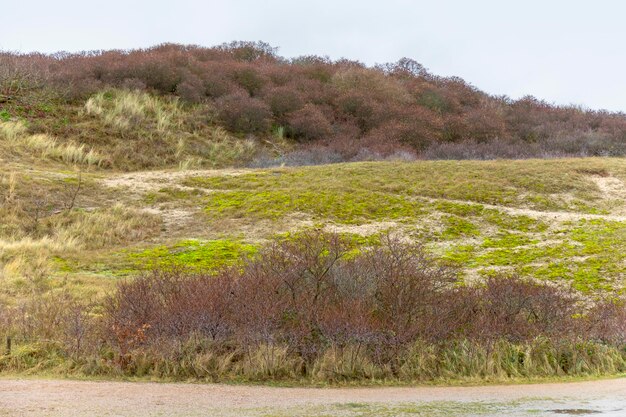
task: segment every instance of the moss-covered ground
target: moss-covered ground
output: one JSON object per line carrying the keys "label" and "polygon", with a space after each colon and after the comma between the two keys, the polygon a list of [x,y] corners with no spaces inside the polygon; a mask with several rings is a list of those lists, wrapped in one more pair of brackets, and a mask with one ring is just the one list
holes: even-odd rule
{"label": "moss-covered ground", "polygon": [[98,297],[112,288],[117,280],[154,268],[181,268],[196,272],[213,270],[251,255],[268,239],[310,227],[325,228],[352,236],[356,246],[372,244],[380,233],[395,233],[422,243],[446,262],[461,268],[464,280],[472,281],[496,273],[514,273],[570,285],[589,293],[623,289],[625,280],[626,218],[626,160],[602,158],[552,160],[375,162],[292,168],[186,171],[143,171],[126,174],[96,169],[82,173],[80,190],[71,206],[78,179],[76,172],[58,164],[37,168],[16,163],[5,165],[0,190],[4,202],[0,226],[0,274],[4,283],[0,297],[8,303],[30,292],[34,286],[48,290],[66,289],[88,297]]}

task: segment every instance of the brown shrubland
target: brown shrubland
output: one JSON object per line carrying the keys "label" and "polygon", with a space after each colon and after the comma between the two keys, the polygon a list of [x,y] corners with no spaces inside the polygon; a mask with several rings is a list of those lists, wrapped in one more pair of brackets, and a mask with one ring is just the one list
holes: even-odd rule
{"label": "brown shrubland", "polygon": [[[234,42],[213,48],[168,44],[146,49],[125,51],[102,51],[54,55],[0,53],[0,106],[36,114],[41,105],[52,103],[77,104],[95,100],[109,89],[124,89],[180,98],[181,102],[211,116],[200,122],[207,127],[217,122],[234,134],[270,137],[276,128],[282,128],[286,135],[301,143],[339,153],[341,160],[378,159],[400,153],[434,159],[477,158],[481,159],[574,156],[622,156],[626,150],[623,145],[626,119],[623,114],[589,110],[573,106],[558,106],[530,97],[515,100],[505,97],[491,96],[456,77],[439,77],[428,72],[422,65],[405,58],[393,63],[371,67],[354,61],[329,59],[312,56],[288,60],[277,55],[276,49],[262,42]],[[126,126],[128,121],[117,118],[116,126]]]}
{"label": "brown shrubland", "polygon": [[461,284],[455,270],[443,265],[417,245],[386,235],[378,246],[359,250],[339,235],[308,231],[293,237],[277,240],[240,266],[227,268],[213,274],[190,274],[179,271],[156,271],[119,284],[102,306],[79,304],[66,294],[51,295],[1,311],[0,317],[15,335],[40,344],[25,358],[16,353],[0,359],[2,369],[28,369],[36,355],[47,357],[45,364],[90,374],[127,375],[224,380],[308,379],[334,382],[349,380],[423,380],[461,378],[493,378],[620,373],[626,369],[624,320],[626,309],[619,299],[597,300],[591,304],[573,290],[510,276],[493,277],[473,286]]}

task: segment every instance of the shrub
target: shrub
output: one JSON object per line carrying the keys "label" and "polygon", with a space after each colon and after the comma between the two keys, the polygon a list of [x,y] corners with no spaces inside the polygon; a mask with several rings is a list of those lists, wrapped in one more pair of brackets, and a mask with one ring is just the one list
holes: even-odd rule
{"label": "shrub", "polygon": [[[4,105],[0,117],[6,121],[20,113],[30,119],[47,121],[39,106],[70,104],[105,91],[123,88],[167,96],[176,95],[186,102],[207,104],[207,108],[218,107],[221,123],[232,132],[266,134],[271,123],[286,126],[291,137],[304,142],[321,139],[348,160],[361,153],[360,159],[401,153],[420,152],[423,158],[469,158],[583,156],[619,156],[625,154],[624,135],[626,120],[623,114],[588,110],[573,106],[555,106],[533,97],[515,100],[487,95],[457,77],[439,77],[429,73],[422,65],[406,58],[394,63],[369,68],[361,63],[310,56],[286,60],[276,55],[276,49],[262,42],[235,42],[211,48],[185,45],[164,44],[141,50],[62,53],[52,55],[0,53],[0,102]],[[118,120],[118,124],[128,133],[135,127],[145,129],[131,121]],[[206,118],[200,126],[202,130],[214,127],[214,118]],[[348,135],[354,148],[348,152],[340,149]],[[192,160],[190,155],[182,160],[166,159],[166,166]],[[136,154],[135,143],[120,153]],[[129,120],[137,115],[130,109]]]}
{"label": "shrub", "polygon": [[291,112],[298,110],[304,106],[303,99],[300,93],[292,87],[282,86],[280,87],[276,87],[265,92],[264,94],[272,112],[276,117],[280,118]]}
{"label": "shrub", "polygon": [[553,338],[571,338],[581,333],[572,317],[580,312],[580,300],[572,293],[564,289],[535,283],[517,278],[505,277],[495,277],[488,279],[484,286],[478,288],[475,295],[477,304],[473,332],[473,337],[494,340],[503,338],[512,342],[529,341],[541,336]]}
{"label": "shrub", "polygon": [[[0,369],[24,370],[53,368],[71,359],[74,368],[90,373],[185,378],[276,380],[303,378],[331,382],[390,379],[408,381],[459,378],[499,378],[568,375],[596,375],[623,372],[626,366],[623,300],[600,301],[591,306],[581,303],[573,291],[512,277],[489,278],[479,286],[458,285],[456,270],[442,265],[420,247],[386,234],[372,247],[359,247],[342,236],[311,230],[279,238],[243,263],[212,273],[189,274],[173,270],[150,273],[118,284],[117,291],[109,296],[97,316],[89,314],[89,306],[76,303],[67,293],[35,298],[16,307],[0,308],[0,322],[13,334],[32,340],[18,350],[31,353],[0,357]],[[36,342],[45,337],[45,347]]]}
{"label": "shrub", "polygon": [[193,74],[189,74],[185,76],[182,82],[179,83],[176,88],[176,94],[184,101],[190,103],[198,103],[202,102],[205,97],[205,88],[201,79],[197,76]]}
{"label": "shrub", "polygon": [[307,104],[301,109],[290,114],[288,120],[288,135],[300,141],[307,141],[324,138],[332,132],[332,126],[323,113],[314,105]]}
{"label": "shrub", "polygon": [[269,107],[260,100],[248,96],[240,93],[236,93],[222,97],[216,102],[219,118],[226,128],[234,132],[251,133],[258,133],[267,131],[270,126],[270,121],[271,113]]}
{"label": "shrub", "polygon": [[[308,231],[295,236],[274,242],[240,267],[224,269],[216,276],[186,275],[176,272],[151,274],[120,285],[116,294],[108,300],[106,318],[109,331],[124,339],[112,341],[121,351],[166,339],[184,340],[192,335],[249,349],[284,347],[302,360],[305,367],[315,374],[327,374],[329,360],[338,361],[338,352],[347,352],[355,361],[355,351],[359,362],[348,365],[347,373],[372,366],[391,366],[413,344],[470,343],[471,348],[492,346],[500,341],[520,345],[542,339],[559,342],[574,341],[583,337],[588,326],[598,324],[609,316],[619,319],[610,309],[586,311],[574,292],[513,277],[490,278],[479,287],[458,286],[456,271],[440,264],[418,245],[409,244],[391,236],[383,236],[380,245],[355,251],[351,243],[338,235]],[[611,324],[611,343],[623,343],[624,339],[618,324]],[[599,326],[596,333],[609,334]]]}
{"label": "shrub", "polygon": [[247,67],[234,71],[233,78],[236,83],[245,90],[247,91],[250,96],[255,96],[261,89],[265,83],[264,79],[259,75],[255,69]]}

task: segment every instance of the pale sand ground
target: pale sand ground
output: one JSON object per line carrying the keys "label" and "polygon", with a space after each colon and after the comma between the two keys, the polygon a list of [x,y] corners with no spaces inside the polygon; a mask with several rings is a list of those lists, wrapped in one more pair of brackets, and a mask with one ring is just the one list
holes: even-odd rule
{"label": "pale sand ground", "polygon": [[[555,410],[561,415],[576,415],[565,413],[569,409],[578,409],[579,414],[585,411],[603,411],[598,416],[626,416],[626,378],[584,382],[497,386],[457,387],[311,388],[285,388],[254,386],[206,384],[119,382],[94,382],[63,380],[0,379],[0,415],[16,416],[242,416],[339,415],[343,416],[380,415],[405,415],[401,407],[433,405],[432,412],[412,412],[408,414],[423,416],[431,415],[532,416],[556,415]],[[478,410],[471,405],[491,404],[492,408]]]}

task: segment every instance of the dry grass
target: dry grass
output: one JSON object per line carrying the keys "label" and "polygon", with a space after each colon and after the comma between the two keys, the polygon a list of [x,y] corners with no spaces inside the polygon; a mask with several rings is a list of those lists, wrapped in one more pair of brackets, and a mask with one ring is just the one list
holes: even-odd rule
{"label": "dry grass", "polygon": [[0,151],[3,154],[12,154],[19,157],[29,157],[44,160],[52,160],[62,162],[69,165],[79,165],[88,167],[101,165],[104,159],[100,154],[93,149],[89,149],[85,144],[61,143],[47,134],[28,134],[28,130],[22,122],[10,122],[0,122]]}
{"label": "dry grass", "polygon": [[46,237],[38,239],[25,238],[17,240],[0,240],[0,281],[3,287],[1,294],[27,294],[34,291],[38,293],[49,288],[49,278],[53,274],[52,257],[56,255],[78,250],[80,244],[74,239],[62,239]]}
{"label": "dry grass", "polygon": [[101,92],[91,97],[86,103],[84,107],[86,114],[100,117],[105,124],[123,132],[135,130],[139,127],[154,127],[157,132],[164,133],[170,129],[178,127],[181,122],[181,110],[176,100],[167,101],[143,92],[135,91],[115,90],[111,92]]}
{"label": "dry grass", "polygon": [[[67,273],[71,271],[63,260],[69,258],[80,260],[93,258],[93,251],[127,245],[157,235],[161,229],[161,220],[159,216],[119,204],[92,209],[79,208],[81,203],[101,204],[102,194],[90,178],[84,178],[79,189],[76,178],[69,174],[50,173],[48,177],[34,177],[25,173],[14,172],[0,177],[0,279],[3,283],[0,296],[12,302],[34,291],[39,292],[68,284]],[[96,293],[98,287],[106,287],[106,282],[96,284]]]}
{"label": "dry grass", "polygon": [[135,209],[125,207],[121,204],[117,204],[110,208],[101,208],[93,211],[75,210],[66,213],[51,220],[52,226],[61,240],[66,241],[77,240],[86,250],[97,249],[121,245],[123,246],[155,236],[161,228],[161,221],[160,216]]}

